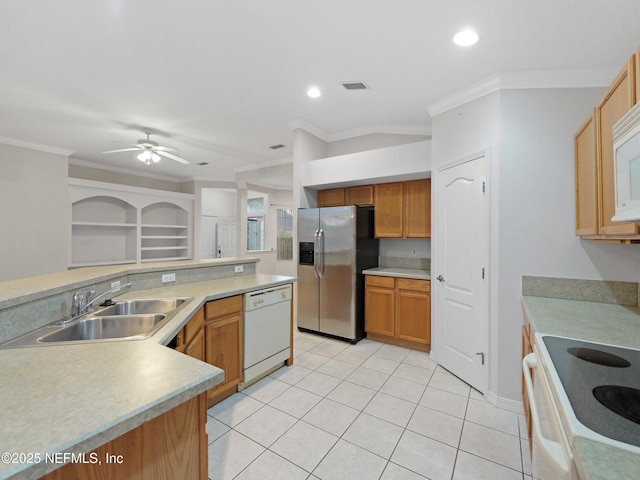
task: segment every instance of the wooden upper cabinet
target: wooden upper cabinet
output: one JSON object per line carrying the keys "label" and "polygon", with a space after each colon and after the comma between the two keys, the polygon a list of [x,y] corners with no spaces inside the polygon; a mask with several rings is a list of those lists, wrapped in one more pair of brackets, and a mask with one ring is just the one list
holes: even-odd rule
{"label": "wooden upper cabinet", "polygon": [[402,238],[404,231],[404,182],[378,184],[374,186],[375,224],[375,236],[378,238]]}
{"label": "wooden upper cabinet", "polygon": [[345,188],[337,188],[333,189],[319,190],[317,192],[317,205],[319,208],[324,207],[341,206],[345,206]]}
{"label": "wooden upper cabinet", "polygon": [[636,51],[635,58],[635,79],[636,83],[635,90],[636,97],[635,99],[635,103],[639,103],[637,102],[640,101],[640,45]]}
{"label": "wooden upper cabinet", "polygon": [[409,238],[426,238],[431,237],[431,179],[424,179],[422,180],[404,182],[404,237]]}
{"label": "wooden upper cabinet", "polygon": [[595,109],[574,136],[575,152],[576,194],[576,235],[594,235],[598,233],[598,214],[597,191],[598,187],[597,168],[597,147],[596,132]]}
{"label": "wooden upper cabinet", "polygon": [[638,226],[632,222],[612,222],[611,219],[615,213],[614,165],[613,134],[612,130],[615,123],[626,113],[630,110],[635,103],[636,74],[635,55],[631,57],[600,101],[596,108],[597,142],[597,151],[599,163],[599,184],[598,199],[600,203],[598,233],[602,235],[633,235],[638,234]]}
{"label": "wooden upper cabinet", "polygon": [[345,189],[345,197],[344,199],[345,205],[353,205],[366,206],[373,205],[374,203],[373,185],[367,185],[363,186],[350,187]]}
{"label": "wooden upper cabinet", "polygon": [[375,205],[375,238],[431,238],[431,179],[420,180],[321,190],[317,190],[317,207],[324,207],[354,205],[364,206]]}

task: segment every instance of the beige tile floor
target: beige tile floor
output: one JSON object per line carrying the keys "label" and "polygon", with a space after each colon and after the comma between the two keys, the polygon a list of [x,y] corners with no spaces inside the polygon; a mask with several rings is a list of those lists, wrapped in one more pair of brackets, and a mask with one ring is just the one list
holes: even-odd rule
{"label": "beige tile floor", "polygon": [[392,480],[449,479],[530,480],[528,444],[522,415],[496,408],[479,393],[438,365],[425,353],[375,342],[365,339],[354,345],[310,334],[295,332],[295,365],[283,368],[208,410],[207,429],[209,440],[209,476],[211,480],[226,479],[248,480],[253,479]]}

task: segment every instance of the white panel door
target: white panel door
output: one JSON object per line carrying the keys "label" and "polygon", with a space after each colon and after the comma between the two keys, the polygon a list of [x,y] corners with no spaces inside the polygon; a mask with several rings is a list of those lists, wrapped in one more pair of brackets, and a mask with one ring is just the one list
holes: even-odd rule
{"label": "white panel door", "polygon": [[236,218],[229,216],[220,216],[218,224],[218,243],[217,256],[220,258],[225,258],[237,256],[236,239]]}
{"label": "white panel door", "polygon": [[486,183],[486,157],[483,156],[436,172],[435,207],[435,236],[434,257],[436,269],[432,271],[432,292],[434,303],[433,320],[436,359],[442,366],[480,391],[485,393],[488,383],[488,312],[488,273],[486,269],[488,262],[488,227]]}
{"label": "white panel door", "polygon": [[205,259],[216,258],[217,256],[217,232],[218,218],[214,216],[203,216],[201,218],[201,258]]}

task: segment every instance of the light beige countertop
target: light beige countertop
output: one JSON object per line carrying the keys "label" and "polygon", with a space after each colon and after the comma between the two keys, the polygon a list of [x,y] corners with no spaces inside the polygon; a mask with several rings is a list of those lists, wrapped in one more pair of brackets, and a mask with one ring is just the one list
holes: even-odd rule
{"label": "light beige countertop", "polygon": [[[593,302],[529,296],[523,296],[522,301],[524,313],[535,333],[559,336],[640,349],[640,308],[636,307]],[[635,478],[640,470],[640,455],[577,436],[573,441],[576,464],[581,480],[603,480]]]}
{"label": "light beige countertop", "polygon": [[[294,282],[295,278],[271,275],[248,274],[240,276],[130,292],[115,299],[170,297],[194,297],[192,301],[178,312],[164,327],[147,339],[137,340],[0,349],[0,426],[0,451],[19,454],[69,452],[77,453],[88,452],[201,393],[222,381],[223,372],[218,368],[177,352],[165,346],[187,322],[192,315],[207,301]],[[45,462],[29,464],[0,462],[0,478],[36,478],[60,466]]]}
{"label": "light beige countertop", "polygon": [[377,267],[365,270],[362,273],[366,275],[389,276],[390,277],[405,278],[427,280],[431,280],[430,271],[426,270],[409,268],[389,267]]}
{"label": "light beige countertop", "polygon": [[64,291],[75,288],[84,288],[92,283],[124,277],[133,274],[142,274],[156,272],[189,270],[193,269],[255,263],[258,259],[250,257],[233,257],[232,258],[157,262],[138,264],[116,265],[89,267],[81,268],[10,281],[0,282],[0,308],[5,308],[53,295],[58,291]]}

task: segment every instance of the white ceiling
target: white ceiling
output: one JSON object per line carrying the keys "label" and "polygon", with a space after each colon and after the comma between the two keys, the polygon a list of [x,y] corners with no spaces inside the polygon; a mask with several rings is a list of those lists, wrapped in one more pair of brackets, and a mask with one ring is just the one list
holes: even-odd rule
{"label": "white ceiling", "polygon": [[[332,137],[346,137],[350,132],[403,131],[410,133],[429,130],[428,106],[455,92],[497,73],[552,69],[619,68],[640,43],[640,2],[636,0],[377,0],[101,0],[5,0],[0,3],[0,136],[72,150],[72,158],[179,179],[198,178],[232,181],[234,169],[291,156],[292,121],[302,120]],[[120,147],[112,141],[136,143],[146,129],[156,142],[175,147],[192,163],[209,162],[209,166],[183,165],[168,159],[148,167],[137,161],[133,152],[105,155],[99,152]],[[477,45],[466,50],[451,44],[452,34],[465,25],[474,27],[482,37]],[[365,92],[347,92],[339,82],[364,81],[371,89]],[[323,90],[322,98],[310,99],[304,93],[312,83]],[[280,143],[287,147],[273,152],[268,146]]]}

